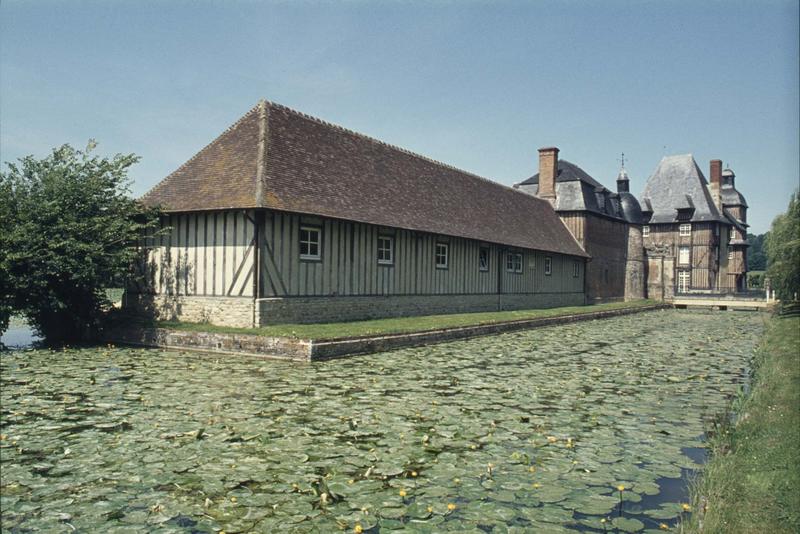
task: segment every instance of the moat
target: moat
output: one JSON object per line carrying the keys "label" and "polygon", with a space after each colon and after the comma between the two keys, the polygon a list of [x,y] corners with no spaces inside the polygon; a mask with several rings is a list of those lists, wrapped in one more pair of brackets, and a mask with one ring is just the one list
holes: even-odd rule
{"label": "moat", "polygon": [[690,477],[704,459],[703,436],[747,379],[747,367],[763,328],[761,314],[742,312],[693,312],[668,310],[311,364],[302,364],[125,348],[8,351],[0,355],[2,525],[8,531],[198,532],[303,532],[354,531],[554,532],[618,530],[632,532],[675,526],[683,512]]}

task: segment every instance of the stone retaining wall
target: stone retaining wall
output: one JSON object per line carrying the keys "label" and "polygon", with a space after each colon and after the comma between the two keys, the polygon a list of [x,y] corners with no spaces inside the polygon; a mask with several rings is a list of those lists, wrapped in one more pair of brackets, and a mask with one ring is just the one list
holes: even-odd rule
{"label": "stone retaining wall", "polygon": [[197,332],[158,328],[118,327],[104,334],[104,340],[122,344],[165,348],[177,350],[185,350],[276,359],[307,361],[311,360],[311,342],[289,338],[263,336],[247,334]]}
{"label": "stone retaining wall", "polygon": [[105,340],[118,343],[217,353],[306,361],[323,360],[351,355],[378,352],[404,347],[411,347],[552,325],[605,318],[651,311],[671,307],[668,303],[636,307],[544,318],[520,320],[493,324],[451,328],[432,331],[330,340],[298,340],[290,338],[270,337],[247,334],[230,334],[183,331],[155,328],[120,327],[106,334]]}

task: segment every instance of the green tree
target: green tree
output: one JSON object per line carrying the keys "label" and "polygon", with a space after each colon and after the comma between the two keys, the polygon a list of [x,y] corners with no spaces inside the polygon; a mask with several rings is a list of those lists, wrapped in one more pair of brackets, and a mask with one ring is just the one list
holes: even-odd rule
{"label": "green tree", "polygon": [[765,271],[767,267],[767,259],[764,250],[764,244],[768,231],[767,233],[758,235],[747,233],[747,241],[750,246],[749,246],[747,254],[748,271]]}
{"label": "green tree", "polygon": [[7,163],[7,171],[0,174],[0,220],[3,230],[0,234],[0,327],[4,330],[12,309],[26,317],[35,329],[49,341],[70,341],[83,339],[97,328],[110,304],[104,290],[112,283],[117,284],[127,279],[138,252],[134,246],[143,229],[157,223],[159,212],[144,207],[129,196],[128,168],[139,160],[135,155],[116,155],[110,158],[94,155],[95,142],[91,141],[84,152],[67,145],[54,149],[47,158],[37,159],[32,156],[21,158],[17,164]]}
{"label": "green tree", "polygon": [[765,244],[768,266],[767,275],[770,280],[771,287],[776,291],[778,298],[785,300],[795,299],[800,291],[800,202],[799,193],[795,192],[791,197],[787,211],[774,219]]}

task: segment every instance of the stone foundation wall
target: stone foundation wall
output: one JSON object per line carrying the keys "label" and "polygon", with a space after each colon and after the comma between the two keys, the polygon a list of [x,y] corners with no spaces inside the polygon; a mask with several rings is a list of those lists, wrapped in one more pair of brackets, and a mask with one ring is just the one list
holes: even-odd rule
{"label": "stone foundation wall", "polygon": [[123,308],[135,314],[153,318],[159,320],[174,320],[201,323],[205,322],[221,326],[241,327],[248,328],[254,326],[254,302],[252,297],[194,296],[168,295],[158,295],[126,293],[123,299]]}
{"label": "stone foundation wall", "polygon": [[334,322],[410,316],[543,308],[577,305],[584,305],[584,293],[513,294],[503,295],[492,294],[482,295],[413,295],[391,296],[347,296],[325,297],[270,298],[257,300],[259,324]]}
{"label": "stone foundation wall", "polygon": [[120,326],[104,333],[104,340],[129,345],[170,348],[176,350],[185,350],[224,354],[249,356],[273,359],[284,359],[306,361],[311,360],[311,342],[289,338],[269,337],[257,335],[182,331],[160,328],[144,328]]}

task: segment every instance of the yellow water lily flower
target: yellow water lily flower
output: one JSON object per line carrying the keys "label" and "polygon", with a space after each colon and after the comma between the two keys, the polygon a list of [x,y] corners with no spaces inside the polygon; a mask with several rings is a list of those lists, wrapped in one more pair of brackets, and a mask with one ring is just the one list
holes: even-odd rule
{"label": "yellow water lily flower", "polygon": [[433,508],[432,506],[428,506],[427,508],[427,512],[429,513],[433,513]]}
{"label": "yellow water lily flower", "polygon": [[353,531],[358,534],[362,533],[363,532],[363,528],[359,523],[355,524]]}
{"label": "yellow water lily flower", "polygon": [[450,511],[452,511],[456,509],[458,507],[453,503],[448,503],[447,508]]}
{"label": "yellow water lily flower", "polygon": [[553,443],[558,441],[558,438],[554,436],[548,436],[547,438],[548,442]]}
{"label": "yellow water lily flower", "polygon": [[419,474],[415,471],[413,471],[410,473],[412,477],[417,477],[418,475]]}
{"label": "yellow water lily flower", "polygon": [[681,505],[683,511],[687,512],[691,511],[691,507],[689,504],[683,503]]}
{"label": "yellow water lily flower", "polygon": [[230,498],[231,502],[236,503],[237,501],[237,497],[233,496]]}
{"label": "yellow water lily flower", "polygon": [[662,530],[669,530],[669,526],[668,525],[664,523],[660,523],[659,525],[659,529]]}
{"label": "yellow water lily flower", "polygon": [[533,486],[533,488],[537,489],[541,487],[541,484],[539,483],[535,483],[531,486]]}
{"label": "yellow water lily flower", "polygon": [[621,492],[625,490],[626,489],[625,486],[620,484],[620,485],[617,486],[617,490]]}
{"label": "yellow water lily flower", "polygon": [[530,466],[529,468],[529,472],[534,473],[535,473],[536,469],[536,467],[534,466]]}
{"label": "yellow water lily flower", "polygon": [[407,494],[406,490],[405,489],[401,489],[399,492],[399,494],[401,497],[405,497]]}

